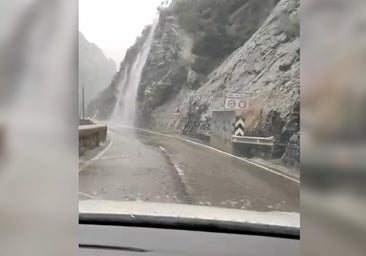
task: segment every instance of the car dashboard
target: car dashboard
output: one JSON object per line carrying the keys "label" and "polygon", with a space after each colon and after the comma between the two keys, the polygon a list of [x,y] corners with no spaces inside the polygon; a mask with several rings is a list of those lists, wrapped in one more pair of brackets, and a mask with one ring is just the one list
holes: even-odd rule
{"label": "car dashboard", "polygon": [[153,218],[145,216],[121,215],[87,215],[83,214],[80,218],[79,230],[80,234],[79,250],[81,256],[96,256],[133,255],[190,256],[199,255],[222,256],[230,255],[235,256],[265,256],[274,255],[283,256],[300,255],[299,228],[277,228],[272,226],[252,224],[251,225],[229,222],[205,221],[180,218]]}

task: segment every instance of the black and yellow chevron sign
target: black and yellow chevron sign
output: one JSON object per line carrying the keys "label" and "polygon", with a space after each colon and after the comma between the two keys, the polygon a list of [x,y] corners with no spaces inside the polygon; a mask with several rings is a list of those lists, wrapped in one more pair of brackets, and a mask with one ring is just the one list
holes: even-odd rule
{"label": "black and yellow chevron sign", "polygon": [[244,136],[245,126],[244,120],[242,118],[238,117],[236,117],[236,120],[234,130],[234,135],[237,136]]}

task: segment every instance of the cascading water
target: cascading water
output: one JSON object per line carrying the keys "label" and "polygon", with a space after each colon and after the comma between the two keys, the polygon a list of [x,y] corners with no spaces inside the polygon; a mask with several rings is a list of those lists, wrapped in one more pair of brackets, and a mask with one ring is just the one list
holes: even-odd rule
{"label": "cascading water", "polygon": [[[116,108],[117,108],[113,115],[112,120],[128,126],[134,126],[135,119],[136,113],[136,105],[138,89],[140,83],[143,70],[145,65],[153,42],[155,30],[157,25],[158,21],[155,21],[152,26],[148,35],[129,72],[128,79],[125,71],[125,73],[122,81],[121,82],[122,93],[121,97],[117,97]],[[126,71],[128,68],[126,66]]]}
{"label": "cascading water", "polygon": [[115,117],[119,116],[118,113],[120,105],[121,97],[123,93],[122,90],[126,84],[128,80],[128,71],[129,67],[130,66],[126,65],[123,71],[122,80],[119,84],[117,90],[117,97],[114,109],[112,115],[112,119],[114,120],[118,119]]}

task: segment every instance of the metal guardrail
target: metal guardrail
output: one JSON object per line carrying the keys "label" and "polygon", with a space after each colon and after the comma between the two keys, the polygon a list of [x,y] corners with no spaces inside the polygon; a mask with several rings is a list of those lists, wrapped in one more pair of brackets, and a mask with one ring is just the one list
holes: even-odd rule
{"label": "metal guardrail", "polygon": [[273,136],[269,137],[260,137],[242,136],[237,136],[233,135],[232,137],[232,141],[233,143],[248,144],[259,145],[270,146],[274,146],[274,138]]}
{"label": "metal guardrail", "polygon": [[[274,146],[274,136],[268,137],[261,137],[243,136],[239,136],[233,135],[232,137],[232,141],[233,143],[244,144],[263,145],[264,146]],[[200,135],[207,136],[205,137],[209,137],[211,136],[211,132],[208,130],[203,129],[199,128],[197,132]]]}
{"label": "metal guardrail", "polygon": [[[264,146],[268,146],[273,147],[274,145],[274,140],[275,142],[274,136],[268,137],[263,137],[243,136],[239,136],[233,135],[232,138],[232,143],[245,144],[260,145]],[[210,136],[211,138],[211,132],[212,131],[200,128],[199,128],[197,132],[197,134],[202,135],[209,138]]]}
{"label": "metal guardrail", "polygon": [[208,130],[203,129],[199,128],[197,132],[199,134],[204,136],[209,137],[211,136],[211,132]]}

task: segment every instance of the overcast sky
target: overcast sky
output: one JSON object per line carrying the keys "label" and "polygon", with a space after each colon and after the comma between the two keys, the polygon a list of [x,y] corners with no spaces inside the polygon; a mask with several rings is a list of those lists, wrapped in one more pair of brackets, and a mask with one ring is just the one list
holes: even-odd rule
{"label": "overcast sky", "polygon": [[89,41],[98,45],[104,52],[106,56],[115,60],[118,67],[121,61],[122,61],[126,51],[135,41],[136,37],[140,35],[143,29],[147,25],[152,24],[153,20],[158,17],[156,9],[163,0],[79,0],[79,29]]}

